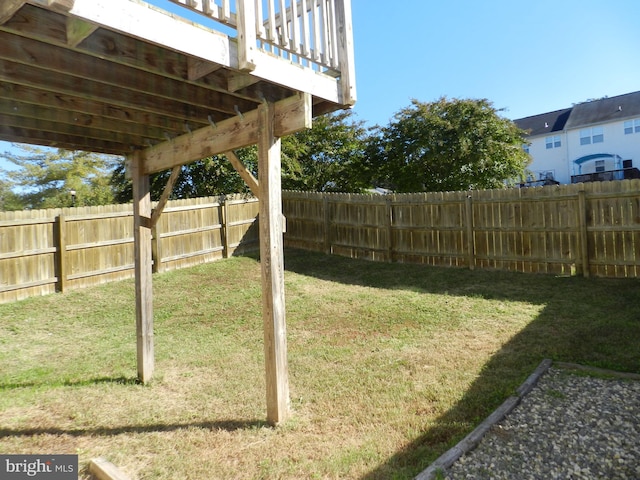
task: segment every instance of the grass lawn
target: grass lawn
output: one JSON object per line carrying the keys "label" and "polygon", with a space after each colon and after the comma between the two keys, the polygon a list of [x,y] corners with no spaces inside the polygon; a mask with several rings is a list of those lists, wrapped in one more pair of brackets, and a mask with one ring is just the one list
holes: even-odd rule
{"label": "grass lawn", "polygon": [[0,453],[78,453],[83,467],[91,457],[105,456],[134,479],[292,479],[309,478],[410,479],[471,430],[520,385],[544,357],[640,374],[640,281],[588,279],[367,262],[292,250],[286,252],[286,284],[289,372],[293,417],[283,427],[267,427],[262,335],[260,268],[256,258],[242,257],[154,276],[156,375],[146,387],[136,384],[134,285],[132,280],[0,306]]}

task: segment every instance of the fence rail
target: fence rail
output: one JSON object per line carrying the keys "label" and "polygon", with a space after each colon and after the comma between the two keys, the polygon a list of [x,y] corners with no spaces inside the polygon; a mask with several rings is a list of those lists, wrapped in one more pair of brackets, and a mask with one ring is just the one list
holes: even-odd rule
{"label": "fence rail", "polygon": [[[133,209],[131,205],[114,205],[110,206],[73,208],[0,213],[0,303],[132,277],[134,273]],[[153,231],[152,244],[154,272],[170,270],[215,260],[258,248],[257,218],[258,202],[254,199],[208,197],[200,199],[169,202]]]}
{"label": "fence rail", "polygon": [[418,263],[445,266],[500,269],[513,271],[608,277],[640,277],[640,179],[624,181],[500,190],[392,195],[362,195],[289,192],[283,196],[288,228],[284,241],[287,246],[380,261]]}

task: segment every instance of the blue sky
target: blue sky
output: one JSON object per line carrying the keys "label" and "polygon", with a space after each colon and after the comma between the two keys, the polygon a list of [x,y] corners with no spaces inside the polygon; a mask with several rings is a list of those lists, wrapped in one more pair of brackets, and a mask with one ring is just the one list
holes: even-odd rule
{"label": "blue sky", "polygon": [[409,105],[412,97],[422,101],[433,101],[442,96],[453,98],[487,98],[498,108],[505,108],[504,117],[514,119],[560,109],[589,99],[622,94],[640,90],[640,1],[636,0],[485,0],[403,0],[392,2],[377,0],[352,0],[358,100],[355,110],[360,119],[372,124],[386,125],[399,110]]}
{"label": "blue sky", "polygon": [[[536,0],[524,2],[519,0],[401,0],[393,2],[378,0],[352,0],[358,101],[354,109],[358,119],[370,124],[386,125],[399,110],[409,105],[413,97],[421,101],[433,101],[442,96],[453,98],[487,98],[508,118],[514,119],[564,108],[589,99],[622,94],[640,90],[640,0]],[[0,153],[10,146],[0,141]],[[7,165],[0,159],[0,166]]]}

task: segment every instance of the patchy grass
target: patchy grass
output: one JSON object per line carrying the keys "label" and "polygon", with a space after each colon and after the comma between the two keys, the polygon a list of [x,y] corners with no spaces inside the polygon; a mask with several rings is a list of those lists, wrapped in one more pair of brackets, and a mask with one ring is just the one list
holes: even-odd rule
{"label": "patchy grass", "polygon": [[134,479],[315,478],[412,478],[474,427],[519,386],[543,358],[640,373],[640,291],[638,281],[567,278],[365,262],[292,250],[286,253],[286,291],[292,419],[280,428],[266,426],[259,262],[244,256],[154,277],[156,376],[149,386],[136,384],[134,289],[132,280],[66,294],[30,299],[0,307],[0,453],[79,453],[82,466],[92,457],[105,456]]}

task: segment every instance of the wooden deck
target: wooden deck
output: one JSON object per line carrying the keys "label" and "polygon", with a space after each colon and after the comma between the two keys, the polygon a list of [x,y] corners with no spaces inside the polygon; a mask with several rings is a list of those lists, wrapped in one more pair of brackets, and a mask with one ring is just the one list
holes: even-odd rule
{"label": "wooden deck", "polygon": [[[274,102],[282,121],[292,117],[291,111],[309,110],[302,125],[292,120],[275,133],[284,134],[308,125],[311,116],[347,107],[355,103],[349,0],[305,0],[301,1],[223,0],[164,0],[165,8],[173,7],[173,13],[139,0],[1,0],[0,5],[0,140],[125,155],[210,127],[209,134],[219,126],[225,137],[252,121],[251,113],[263,102]],[[246,132],[244,138],[220,148],[224,151],[254,142]],[[201,22],[188,21],[178,13],[200,12]],[[204,156],[218,152],[212,138],[206,150],[194,153]],[[160,161],[156,169],[170,168]]]}
{"label": "wooden deck", "polygon": [[[216,154],[225,153],[259,199],[265,362],[267,394],[267,421],[275,425],[288,419],[289,407],[284,293],[283,224],[281,189],[281,137],[311,126],[313,116],[353,105],[355,97],[350,0],[155,0],[156,5],[177,10],[173,13],[139,0],[0,0],[0,140],[126,156],[133,187],[137,354],[138,378],[145,383],[152,378],[154,367],[151,230],[158,220],[180,170],[180,166]],[[151,211],[149,174],[172,168],[172,174],[157,206]],[[244,167],[232,151],[253,144],[258,145],[258,179]],[[194,13],[201,21],[187,21],[183,16]]]}

